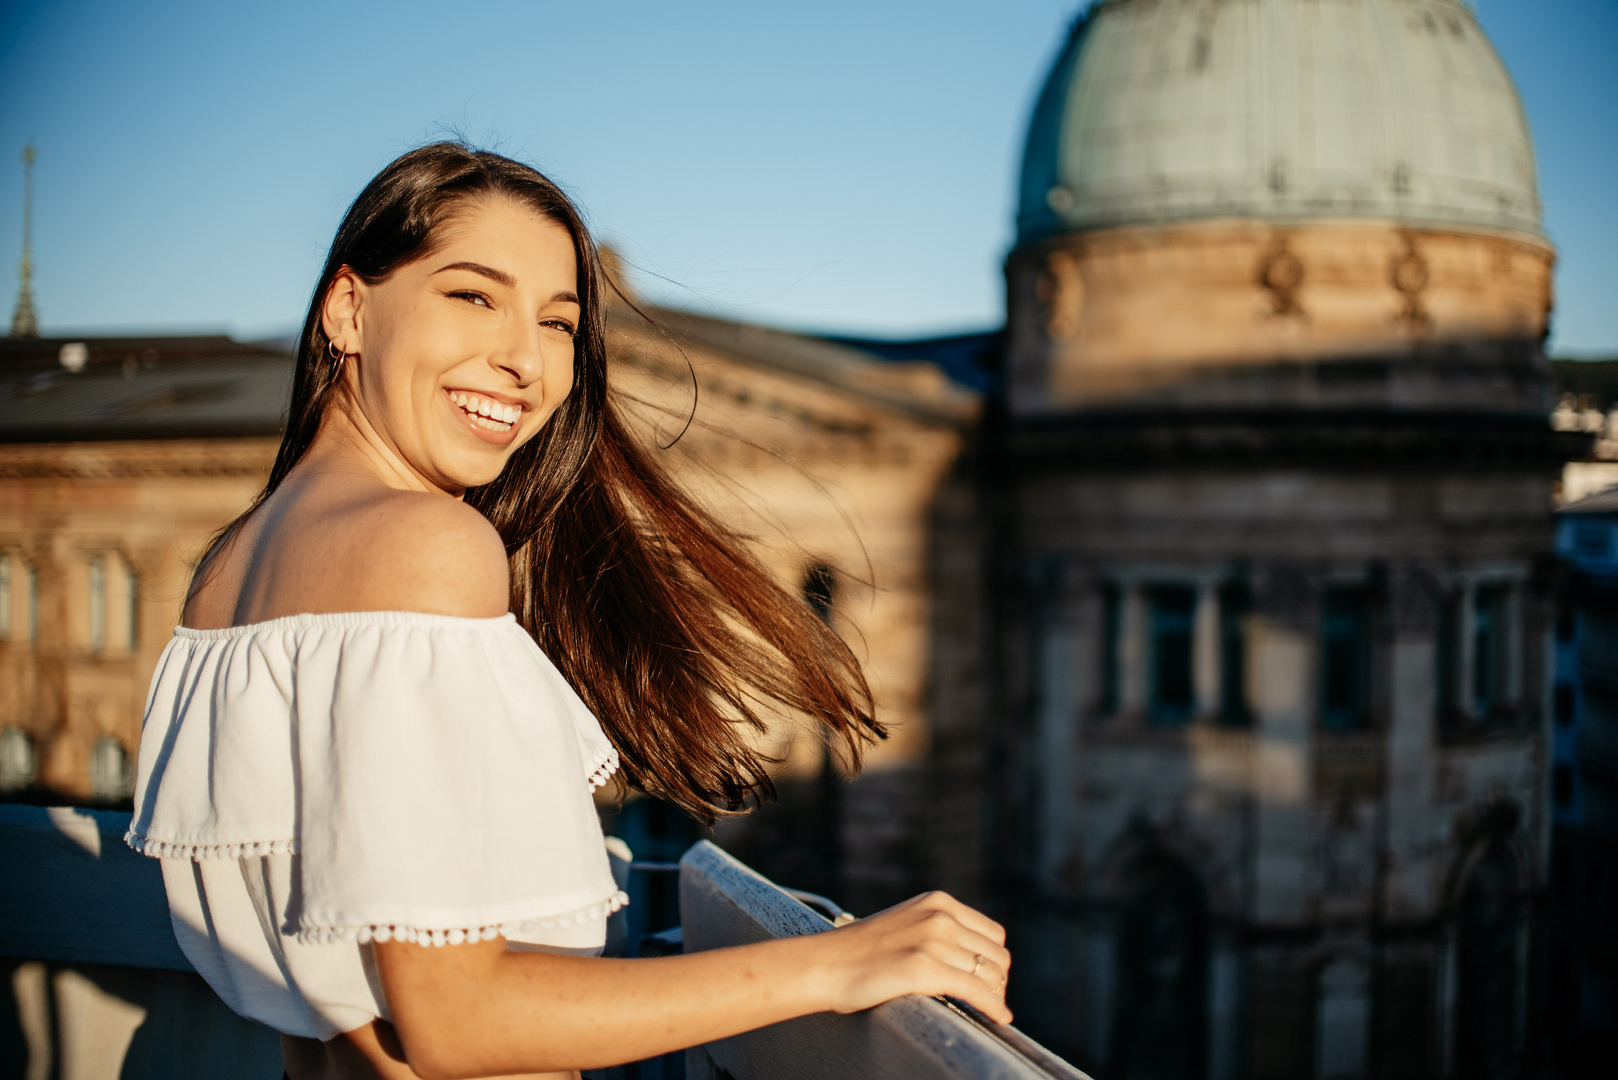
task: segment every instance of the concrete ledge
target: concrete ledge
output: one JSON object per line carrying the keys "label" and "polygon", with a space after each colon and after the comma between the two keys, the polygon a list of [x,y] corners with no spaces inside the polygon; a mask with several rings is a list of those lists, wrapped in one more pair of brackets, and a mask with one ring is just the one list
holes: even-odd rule
{"label": "concrete ledge", "polygon": [[73,963],[91,963],[189,972],[193,969],[178,947],[172,930],[159,862],[132,851],[122,839],[130,823],[130,813],[59,807],[47,808],[19,805],[0,806],[0,956]]}
{"label": "concrete ledge", "polygon": [[[775,1025],[687,1051],[689,1080],[877,1080],[888,1077],[910,1080],[1050,1080],[1089,1080],[1087,1076],[1012,1029],[976,1022],[964,1012],[935,999],[910,996],[852,1016],[823,1013]],[[680,899],[685,951],[692,952],[832,929],[829,922],[714,845],[706,841],[694,845],[681,860]]]}

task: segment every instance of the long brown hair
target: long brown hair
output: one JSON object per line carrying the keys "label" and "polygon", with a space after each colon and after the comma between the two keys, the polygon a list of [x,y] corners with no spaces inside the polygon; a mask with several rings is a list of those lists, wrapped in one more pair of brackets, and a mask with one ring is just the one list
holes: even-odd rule
{"label": "long brown hair", "polygon": [[750,796],[772,797],[768,757],[752,744],[768,713],[783,710],[818,721],[856,769],[866,743],[885,736],[858,661],[804,601],[780,587],[736,537],[682,490],[634,439],[608,389],[605,337],[607,281],[597,249],[576,208],[557,186],[530,166],[456,143],[440,141],[406,153],[379,173],[358,196],[340,225],[311,301],[299,343],[286,429],[266,487],[243,516],[221,533],[215,548],[279,486],[310,446],[341,376],[341,363],[331,360],[321,315],[326,294],[344,267],[373,285],[431,251],[437,230],[470,198],[508,196],[567,229],[575,244],[581,319],[575,337],[574,388],[540,433],[516,451],[497,480],[467,492],[465,500],[487,516],[504,540],[511,566],[511,610],[595,713],[619,750],[629,782],[707,821],[742,808]]}

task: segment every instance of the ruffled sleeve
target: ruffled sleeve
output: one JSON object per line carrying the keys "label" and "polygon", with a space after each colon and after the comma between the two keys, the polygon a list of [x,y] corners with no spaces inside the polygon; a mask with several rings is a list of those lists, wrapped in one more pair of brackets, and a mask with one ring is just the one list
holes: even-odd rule
{"label": "ruffled sleeve", "polygon": [[177,631],[154,679],[142,736],[130,845],[156,857],[204,859],[288,852],[299,856],[288,927],[302,942],[409,940],[443,943],[518,936],[600,920],[625,901],[612,878],[590,792],[617,769],[617,754],[576,694],[511,616],[487,621],[389,612],[292,617],[225,631]]}

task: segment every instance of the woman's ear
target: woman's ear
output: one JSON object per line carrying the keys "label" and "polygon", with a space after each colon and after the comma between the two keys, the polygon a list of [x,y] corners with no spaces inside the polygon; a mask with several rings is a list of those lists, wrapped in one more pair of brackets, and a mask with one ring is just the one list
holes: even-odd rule
{"label": "woman's ear", "polygon": [[328,290],[322,306],[322,327],[328,339],[339,352],[356,354],[364,352],[358,323],[365,285],[352,270],[345,266],[339,270]]}

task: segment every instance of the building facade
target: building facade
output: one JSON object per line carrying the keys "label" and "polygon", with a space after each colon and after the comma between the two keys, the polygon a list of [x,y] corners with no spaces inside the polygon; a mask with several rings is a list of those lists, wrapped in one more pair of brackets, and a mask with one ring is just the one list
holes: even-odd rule
{"label": "building facade", "polygon": [[1555,1064],[1566,1075],[1599,1075],[1618,1051],[1618,489],[1611,488],[1565,505],[1558,515],[1557,550],[1573,569],[1563,585],[1563,600],[1556,627],[1556,684],[1553,697],[1554,736],[1552,774],[1553,839],[1547,925],[1549,960],[1548,1012]]}
{"label": "building facade", "polygon": [[[765,749],[779,760],[780,809],[722,830],[727,842],[788,882],[838,894],[867,911],[908,894],[917,878],[909,853],[919,813],[917,772],[927,753],[928,594],[925,567],[929,508],[981,406],[978,397],[928,363],[885,360],[843,344],[674,311],[652,311],[654,323],[619,305],[610,316],[610,379],[635,429],[673,471],[738,533],[789,590],[801,594],[850,641],[863,663],[891,738],[871,749],[863,775],[851,784],[799,718],[780,716]],[[284,350],[213,339],[0,340],[0,799],[116,804],[127,801],[147,681],[178,617],[192,567],[213,534],[245,508],[267,478],[290,386],[292,359]],[[659,838],[677,851],[697,835],[693,826],[641,805],[618,823],[654,854]]]}
{"label": "building facade", "polygon": [[[980,705],[995,748],[988,871],[1021,946],[1016,1006],[1024,1024],[1099,1076],[1166,1077],[1523,1076],[1535,1051],[1536,915],[1548,873],[1548,758],[1556,572],[1552,564],[1552,485],[1577,439],[1552,432],[1543,354],[1554,253],[1540,228],[1531,143],[1511,82],[1466,5],[1452,0],[1111,0],[1078,20],[1035,108],[1024,160],[1017,244],[1009,257],[1003,412],[984,432],[972,519],[990,523],[981,598],[994,665]],[[935,715],[935,731],[969,720]]]}
{"label": "building facade", "polygon": [[[1565,461],[1591,452],[1583,421],[1553,431],[1543,348],[1555,254],[1541,227],[1530,136],[1509,77],[1461,0],[1104,0],[1075,23],[1036,104],[1026,144],[1003,332],[924,343],[819,338],[674,311],[611,313],[611,375],[646,442],[842,634],[864,661],[892,735],[851,783],[791,716],[767,737],[780,762],[781,805],[719,826],[720,841],[781,883],[827,893],[862,915],[924,888],[946,888],[1004,919],[1018,960],[1010,991],[1022,1027],[1104,1079],[1519,1077],[1535,1066],[1545,949],[1539,933],[1550,855],[1557,606],[1567,586],[1553,551],[1552,489]],[[0,357],[0,778],[12,797],[113,799],[125,788],[147,676],[178,612],[190,561],[264,481],[291,371],[286,354],[216,339],[4,342]],[[609,815],[640,857],[670,857],[694,834],[643,800]]]}

